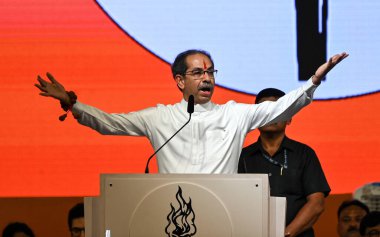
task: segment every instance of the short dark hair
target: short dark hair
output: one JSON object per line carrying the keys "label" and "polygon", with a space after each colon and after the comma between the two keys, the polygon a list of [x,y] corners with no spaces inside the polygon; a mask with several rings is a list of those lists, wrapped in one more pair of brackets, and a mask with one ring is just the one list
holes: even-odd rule
{"label": "short dark hair", "polygon": [[355,199],[351,200],[347,200],[343,202],[342,203],[339,207],[337,212],[338,218],[339,218],[342,211],[346,208],[350,206],[357,206],[361,208],[366,211],[367,215],[369,213],[369,209],[367,205],[360,201]]}
{"label": "short dark hair", "polygon": [[214,65],[214,63],[212,58],[210,54],[206,51],[198,49],[191,49],[178,54],[173,63],[171,66],[172,74],[174,79],[177,74],[184,75],[187,69],[186,58],[191,55],[200,54],[202,54],[208,57],[210,60],[212,64],[213,67]]}
{"label": "short dark hair", "polygon": [[255,100],[255,104],[258,104],[261,99],[267,97],[275,97],[277,99],[285,95],[285,92],[282,91],[278,89],[274,88],[268,88],[261,90],[257,95]]}
{"label": "short dark hair", "polygon": [[360,233],[363,237],[365,235],[366,229],[372,227],[376,226],[380,224],[380,212],[378,211],[371,211],[373,212],[369,212],[361,221],[360,226]]}
{"label": "short dark hair", "polygon": [[70,231],[72,227],[72,223],[73,219],[80,218],[84,218],[84,203],[79,203],[70,209],[68,216],[68,224]]}
{"label": "short dark hair", "polygon": [[27,224],[19,222],[15,222],[8,224],[4,229],[2,235],[2,237],[13,237],[15,233],[23,233],[30,237],[34,237],[34,234],[30,227]]}

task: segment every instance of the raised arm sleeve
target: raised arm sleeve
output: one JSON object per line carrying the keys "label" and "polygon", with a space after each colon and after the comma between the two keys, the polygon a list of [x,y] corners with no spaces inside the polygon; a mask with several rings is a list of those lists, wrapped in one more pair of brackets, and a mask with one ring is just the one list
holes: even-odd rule
{"label": "raised arm sleeve", "polygon": [[77,121],[81,124],[85,126],[89,127],[97,131],[102,134],[107,135],[118,135],[141,136],[147,136],[148,132],[148,129],[146,125],[145,118],[149,116],[154,112],[156,108],[150,108],[136,112],[133,112],[125,114],[117,114],[107,113],[101,110],[91,106],[82,103],[78,101],[73,107],[73,113],[77,115]]}
{"label": "raised arm sleeve", "polygon": [[250,110],[251,122],[250,126],[250,130],[270,124],[275,123],[281,121],[286,121],[290,119],[305,106],[311,103],[315,89],[318,87],[312,83],[310,78],[304,85],[299,88],[288,93],[274,102],[268,101],[263,102],[259,104],[254,105],[254,108]]}

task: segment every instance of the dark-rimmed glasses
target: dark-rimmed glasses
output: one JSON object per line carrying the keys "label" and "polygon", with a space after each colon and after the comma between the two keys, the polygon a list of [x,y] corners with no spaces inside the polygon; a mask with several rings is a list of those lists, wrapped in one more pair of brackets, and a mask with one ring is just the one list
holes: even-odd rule
{"label": "dark-rimmed glasses", "polygon": [[217,74],[218,70],[212,69],[205,70],[201,69],[195,69],[191,71],[189,71],[184,73],[184,75],[190,75],[194,77],[195,79],[199,79],[200,78],[207,73],[208,77],[211,78],[215,78],[216,74]]}

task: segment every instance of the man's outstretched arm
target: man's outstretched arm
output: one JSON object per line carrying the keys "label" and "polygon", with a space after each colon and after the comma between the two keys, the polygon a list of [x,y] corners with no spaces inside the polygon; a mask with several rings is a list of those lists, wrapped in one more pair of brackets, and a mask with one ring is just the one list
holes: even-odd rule
{"label": "man's outstretched arm", "polygon": [[[48,80],[44,80],[41,76],[36,77],[39,83],[34,85],[40,90],[40,96],[51,97],[60,101],[62,108],[66,111],[70,110],[79,123],[95,130],[102,134],[113,135],[145,136],[147,136],[148,132],[146,124],[147,124],[146,119],[157,116],[156,113],[156,108],[150,108],[132,113],[124,114],[118,114],[108,113],[94,107],[76,101],[76,96],[74,93],[75,99],[73,99],[73,92],[67,92],[62,84],[61,84],[49,73],[47,73]],[[65,120],[66,114],[60,116],[61,121]]]}
{"label": "man's outstretched arm", "polygon": [[310,79],[299,88],[288,93],[284,96],[279,99],[275,102],[265,102],[258,104],[254,106],[254,110],[251,110],[252,115],[254,118],[251,122],[249,130],[252,130],[256,128],[280,121],[286,121],[290,119],[300,110],[311,102],[313,97],[314,92],[317,87],[330,70],[347,57],[349,57],[347,53],[343,52],[343,53],[334,55],[326,62],[320,66],[310,80]]}

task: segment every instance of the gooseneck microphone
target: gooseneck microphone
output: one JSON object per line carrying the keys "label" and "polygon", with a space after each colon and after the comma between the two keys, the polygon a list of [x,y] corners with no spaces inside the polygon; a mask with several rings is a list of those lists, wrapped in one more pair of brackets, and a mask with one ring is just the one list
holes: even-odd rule
{"label": "gooseneck microphone", "polygon": [[177,134],[189,123],[191,119],[191,115],[194,111],[194,96],[192,95],[190,95],[188,99],[187,111],[189,114],[189,118],[187,122],[176,132],[162,145],[148,158],[145,170],[145,173],[149,173],[149,165],[150,161],[156,153],[162,149],[173,137]]}
{"label": "gooseneck microphone", "polygon": [[191,118],[191,115],[194,111],[194,96],[192,95],[190,95],[188,99],[188,102],[187,111],[189,114],[189,122]]}

